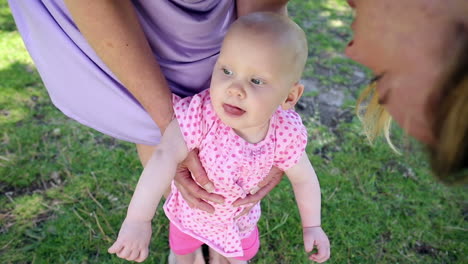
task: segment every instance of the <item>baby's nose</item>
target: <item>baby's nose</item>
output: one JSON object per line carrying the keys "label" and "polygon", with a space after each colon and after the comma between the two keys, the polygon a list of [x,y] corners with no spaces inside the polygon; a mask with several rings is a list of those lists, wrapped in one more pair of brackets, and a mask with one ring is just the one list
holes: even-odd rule
{"label": "baby's nose", "polygon": [[242,84],[237,83],[233,83],[233,84],[229,86],[228,91],[228,93],[229,95],[238,97],[243,98],[245,97],[245,91],[242,85]]}

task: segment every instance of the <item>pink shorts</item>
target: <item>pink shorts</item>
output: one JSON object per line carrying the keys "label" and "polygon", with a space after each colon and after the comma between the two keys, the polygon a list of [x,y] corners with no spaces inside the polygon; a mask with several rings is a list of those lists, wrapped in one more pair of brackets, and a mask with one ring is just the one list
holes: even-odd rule
{"label": "pink shorts", "polygon": [[[170,222],[169,233],[169,244],[171,249],[175,254],[180,255],[184,255],[189,254],[197,250],[204,243],[186,234],[181,231],[174,225]],[[258,251],[260,245],[258,228],[257,226],[247,238],[241,240],[244,256],[240,257],[235,257],[235,259],[247,261],[254,257]]]}

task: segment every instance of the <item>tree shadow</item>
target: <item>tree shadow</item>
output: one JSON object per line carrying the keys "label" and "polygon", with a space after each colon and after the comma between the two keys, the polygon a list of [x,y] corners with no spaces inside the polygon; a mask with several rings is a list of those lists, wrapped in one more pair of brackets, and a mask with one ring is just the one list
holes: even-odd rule
{"label": "tree shadow", "polygon": [[9,32],[17,31],[16,30],[16,25],[10,11],[8,4],[6,0],[0,0],[0,31]]}

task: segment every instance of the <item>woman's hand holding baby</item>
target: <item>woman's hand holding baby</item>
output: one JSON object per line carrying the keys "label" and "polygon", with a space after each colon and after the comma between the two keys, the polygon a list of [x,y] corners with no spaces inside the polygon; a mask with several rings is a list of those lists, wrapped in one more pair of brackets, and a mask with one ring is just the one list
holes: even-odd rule
{"label": "woman's hand holding baby", "polygon": [[184,161],[178,165],[174,179],[174,182],[177,188],[180,192],[185,200],[191,208],[196,208],[211,213],[215,212],[213,206],[206,202],[207,200],[213,202],[223,204],[225,199],[221,195],[213,194],[214,188],[213,183],[209,180],[203,167],[198,157],[198,150],[196,149],[189,152],[189,153]]}
{"label": "woman's hand holding baby", "polygon": [[114,253],[120,258],[125,259],[130,261],[143,262],[147,258],[148,254],[148,249],[152,232],[151,227],[151,221],[147,221],[135,220],[126,218],[121,227],[119,233],[117,240],[114,243],[108,250],[109,253],[114,254]]}
{"label": "woman's hand holding baby", "polygon": [[236,200],[232,205],[237,207],[244,205],[248,205],[241,214],[236,217],[236,219],[246,214],[261,200],[275,187],[279,184],[284,174],[285,173],[276,167],[272,167],[268,174],[254,189],[250,190],[250,194],[249,194],[244,198]]}
{"label": "woman's hand holding baby", "polygon": [[[214,209],[206,200],[213,202],[223,204],[225,199],[221,196],[210,192],[214,192],[214,186],[208,178],[204,170],[198,157],[198,150],[193,150],[188,155],[186,159],[178,166],[174,182],[177,188],[180,192],[191,208],[196,208],[210,213],[214,213]],[[243,214],[247,213],[251,208],[268,194],[281,180],[284,172],[274,166],[268,175],[258,184],[257,188],[251,190],[250,194],[243,199],[239,199],[233,203],[234,206],[238,206],[250,204],[250,206],[244,210]]]}

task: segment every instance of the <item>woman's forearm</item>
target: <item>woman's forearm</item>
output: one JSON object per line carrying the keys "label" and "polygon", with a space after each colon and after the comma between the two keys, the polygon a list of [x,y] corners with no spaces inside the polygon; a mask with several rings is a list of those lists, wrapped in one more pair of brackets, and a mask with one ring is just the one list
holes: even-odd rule
{"label": "woman's forearm", "polygon": [[135,10],[130,0],[64,0],[76,24],[93,49],[119,80],[134,96],[143,106],[155,122],[163,131],[172,119],[173,114],[170,90],[141,27]]}

